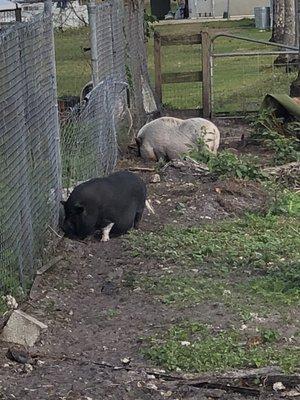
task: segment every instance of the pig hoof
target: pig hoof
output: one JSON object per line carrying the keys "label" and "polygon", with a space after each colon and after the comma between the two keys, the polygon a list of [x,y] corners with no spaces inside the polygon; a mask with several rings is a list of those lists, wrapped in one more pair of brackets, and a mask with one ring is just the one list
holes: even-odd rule
{"label": "pig hoof", "polygon": [[102,237],[101,240],[101,242],[108,242],[109,241],[109,237]]}

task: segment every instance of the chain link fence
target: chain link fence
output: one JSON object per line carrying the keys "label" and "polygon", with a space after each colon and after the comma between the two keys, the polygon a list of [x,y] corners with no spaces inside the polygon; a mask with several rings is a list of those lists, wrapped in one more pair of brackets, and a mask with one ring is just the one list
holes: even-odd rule
{"label": "chain link fence", "polygon": [[63,186],[66,190],[64,193],[65,197],[71,188],[78,182],[87,180],[93,177],[97,177],[106,175],[112,172],[117,162],[118,150],[116,114],[120,113],[118,106],[126,85],[124,82],[118,82],[109,77],[97,84],[89,94],[87,103],[79,107],[75,107],[68,113],[64,113],[60,116],[61,122],[61,148],[63,180]]}
{"label": "chain link fence", "polygon": [[[90,5],[89,12],[91,35],[93,88],[84,101],[61,113],[58,121],[53,30],[53,21],[49,12],[34,16],[32,20],[11,26],[0,33],[0,82],[1,90],[0,113],[1,122],[0,143],[0,293],[15,293],[20,286],[25,291],[31,283],[37,268],[37,260],[45,243],[48,226],[56,226],[58,222],[62,183],[64,188],[71,188],[79,182],[97,176],[107,175],[113,171],[117,161],[119,149],[128,145],[132,138],[132,120],[138,129],[145,120],[145,96],[151,98],[151,89],[148,83],[146,55],[143,26],[144,17],[142,0],[131,1],[109,0],[96,5]],[[45,9],[51,8],[49,1]],[[127,104],[130,96],[130,110]]]}
{"label": "chain link fence", "polygon": [[58,220],[58,203],[60,195],[60,166],[58,121],[57,117],[52,19],[50,15],[44,14],[36,17],[31,21],[14,25],[0,32],[0,86],[1,90],[0,105],[0,263],[0,292],[5,293],[15,293],[20,286],[25,290],[31,282],[37,265],[36,257],[41,255],[41,249],[44,244],[48,225],[56,225]]}
{"label": "chain link fence", "polygon": [[144,35],[144,10],[142,1],[107,0],[100,3],[88,5],[90,27],[92,76],[93,82],[89,85],[95,87],[88,96],[81,96],[81,103],[68,111],[64,110],[60,115],[61,127],[61,142],[63,169],[63,185],[66,190],[63,194],[67,195],[72,187],[78,182],[97,176],[105,175],[112,172],[116,164],[119,151],[125,150],[133,138],[135,132],[144,124],[149,104],[144,98],[151,99],[151,89],[148,83],[147,59]]}

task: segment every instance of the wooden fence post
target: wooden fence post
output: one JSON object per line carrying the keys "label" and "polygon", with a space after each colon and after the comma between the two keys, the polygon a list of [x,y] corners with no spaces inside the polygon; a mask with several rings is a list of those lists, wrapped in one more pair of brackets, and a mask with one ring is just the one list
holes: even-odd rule
{"label": "wooden fence post", "polygon": [[22,22],[22,13],[21,8],[16,8],[15,11],[15,16],[16,22]]}
{"label": "wooden fence post", "polygon": [[155,91],[159,102],[162,103],[162,81],[161,60],[161,38],[158,32],[154,32],[154,55],[155,75]]}
{"label": "wooden fence post", "polygon": [[212,114],[212,43],[211,38],[208,32],[204,31],[202,33],[202,71],[203,75],[202,92],[203,114],[203,118],[211,118]]}

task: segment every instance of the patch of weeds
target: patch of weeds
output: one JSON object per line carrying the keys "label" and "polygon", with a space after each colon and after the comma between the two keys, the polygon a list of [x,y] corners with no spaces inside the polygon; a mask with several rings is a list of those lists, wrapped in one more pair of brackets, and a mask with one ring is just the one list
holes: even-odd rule
{"label": "patch of weeds", "polygon": [[[167,227],[159,233],[152,233],[142,236],[130,235],[130,241],[134,256],[141,256],[159,261],[174,266],[172,273],[144,278],[139,281],[139,285],[145,290],[161,298],[164,303],[177,306],[201,303],[205,301],[212,301],[217,298],[226,306],[240,314],[259,310],[267,315],[274,307],[281,313],[287,305],[293,305],[300,304],[300,220],[296,218],[270,215],[266,217],[249,215],[241,219],[221,221],[214,224],[207,224],[197,228],[183,228]],[[181,271],[177,272],[179,264]],[[193,267],[197,271],[190,271]]]}
{"label": "patch of weeds", "polygon": [[299,137],[300,127],[299,123],[284,124],[282,120],[275,117],[273,109],[263,111],[253,120],[251,124],[254,129],[254,133],[251,135],[250,139],[259,145],[263,145],[274,153],[273,158],[273,165],[279,165],[300,160],[300,142],[297,138],[297,133]]}
{"label": "patch of weeds", "polygon": [[146,10],[144,10],[144,33],[147,40],[151,37],[151,35],[154,31],[154,27],[153,23],[156,22],[158,22],[158,20],[155,15],[148,14]]}
{"label": "patch of weeds", "polygon": [[199,138],[196,145],[189,153],[189,156],[196,161],[207,164],[210,172],[221,178],[234,178],[250,180],[265,180],[266,176],[261,169],[257,158],[246,156],[237,156],[225,150],[215,155],[207,149],[202,138]]}
{"label": "patch of weeds", "polygon": [[221,297],[226,285],[211,278],[205,278],[183,275],[175,276],[171,275],[156,277],[147,277],[139,282],[141,286],[151,293],[160,297],[160,298],[164,304],[189,304],[191,303],[196,304],[206,300],[212,300]]}
{"label": "patch of weeds", "polygon": [[126,272],[123,276],[123,286],[128,288],[133,289],[135,287],[136,279],[136,274],[130,271],[131,272]]}
{"label": "patch of weeds", "polygon": [[218,155],[211,157],[211,158],[208,164],[210,171],[223,178],[226,177],[242,179],[253,180],[265,180],[266,177],[258,164],[258,159],[253,157],[245,156],[241,156],[239,157],[227,151],[221,151]]}
{"label": "patch of weeds", "polygon": [[160,366],[172,371],[178,368],[185,371],[194,372],[219,372],[235,368],[245,368],[260,367],[268,365],[278,365],[286,371],[294,371],[299,365],[299,350],[291,346],[287,347],[279,343],[280,336],[277,332],[264,330],[258,333],[255,338],[245,336],[245,334],[232,329],[227,331],[215,332],[206,325],[187,323],[179,326],[174,326],[163,335],[150,338],[142,351],[145,356]]}
{"label": "patch of weeds", "polygon": [[119,315],[119,311],[115,309],[111,308],[107,310],[106,314],[109,319],[112,319],[118,316]]}
{"label": "patch of weeds", "polygon": [[67,281],[63,279],[61,279],[55,286],[56,289],[60,291],[61,291],[73,288],[73,287],[72,283]]}
{"label": "patch of weeds", "polygon": [[56,310],[57,309],[56,302],[54,300],[50,299],[48,299],[45,303],[45,311],[49,314],[53,314]]}
{"label": "patch of weeds", "polygon": [[0,297],[0,315],[3,315],[8,309],[7,305],[3,297]]}
{"label": "patch of weeds", "polygon": [[247,285],[247,289],[255,296],[261,299],[265,302],[273,304],[283,304],[288,305],[300,303],[300,259],[297,260],[292,261],[276,266],[274,266],[265,276],[253,278]]}
{"label": "patch of weeds", "polygon": [[269,210],[269,214],[280,215],[288,215],[294,217],[300,217],[300,197],[299,193],[291,191],[287,189],[282,189],[282,186],[272,185],[268,185],[268,188],[272,195],[273,200]]}
{"label": "patch of weeds", "polygon": [[134,256],[142,256],[168,262],[179,263],[184,266],[209,267],[210,271],[222,268],[227,268],[231,271],[251,269],[270,270],[274,264],[278,267],[286,265],[299,257],[300,241],[300,223],[298,219],[290,217],[286,218],[270,215],[265,217],[249,215],[243,218],[239,219],[221,221],[214,224],[205,224],[200,227],[186,228],[167,227],[158,233],[152,233],[139,236],[135,233],[130,234],[129,239]]}

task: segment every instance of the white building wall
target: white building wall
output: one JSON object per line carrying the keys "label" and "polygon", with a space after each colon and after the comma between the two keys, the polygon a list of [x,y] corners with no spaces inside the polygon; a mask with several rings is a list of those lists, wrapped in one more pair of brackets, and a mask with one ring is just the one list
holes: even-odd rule
{"label": "white building wall", "polygon": [[261,7],[270,6],[270,0],[189,0],[190,18],[209,17],[223,17],[223,13],[227,11],[229,2],[229,15],[233,17],[240,16],[254,16],[254,7]]}

